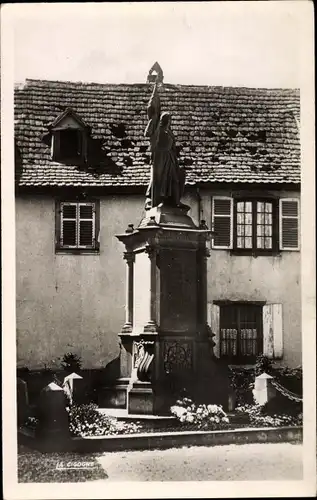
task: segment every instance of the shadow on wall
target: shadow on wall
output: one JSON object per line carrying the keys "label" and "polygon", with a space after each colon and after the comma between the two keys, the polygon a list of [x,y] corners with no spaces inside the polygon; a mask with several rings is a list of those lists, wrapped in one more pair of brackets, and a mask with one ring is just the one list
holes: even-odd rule
{"label": "shadow on wall", "polygon": [[[54,382],[61,386],[62,386],[65,377],[74,370],[56,369],[45,368],[40,370],[30,370],[26,367],[17,369],[17,378],[26,382],[27,386],[28,400],[31,405],[36,405],[41,391],[45,387],[52,382]],[[116,379],[120,377],[120,352],[119,355],[105,366],[105,367],[97,369],[80,369],[75,371],[83,378],[83,382],[85,387],[85,398],[88,402],[92,401],[96,402],[98,398],[98,391],[104,386],[110,386],[115,383]]]}

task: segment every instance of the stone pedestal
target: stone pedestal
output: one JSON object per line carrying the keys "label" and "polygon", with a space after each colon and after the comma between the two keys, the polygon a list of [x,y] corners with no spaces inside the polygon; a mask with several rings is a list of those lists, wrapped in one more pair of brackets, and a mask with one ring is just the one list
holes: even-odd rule
{"label": "stone pedestal", "polygon": [[141,413],[148,414],[168,412],[175,396],[183,387],[191,387],[192,392],[206,392],[202,384],[206,383],[203,374],[206,367],[209,374],[210,387],[217,383],[216,368],[214,364],[210,373],[210,367],[214,362],[212,358],[212,336],[207,324],[206,261],[208,254],[206,242],[210,235],[210,231],[196,225],[188,214],[189,206],[173,207],[159,206],[148,211],[138,227],[134,230],[130,224],[126,233],[116,236],[125,246],[125,258],[127,262],[127,284],[126,321],[120,333],[121,340],[124,352],[123,357],[122,376],[130,376],[130,382],[127,388],[127,405],[129,413]]}
{"label": "stone pedestal", "polygon": [[253,392],[253,396],[256,403],[260,405],[263,405],[267,403],[271,400],[276,397],[276,390],[271,383],[274,381],[274,378],[266,373],[262,373],[261,375],[256,377]]}

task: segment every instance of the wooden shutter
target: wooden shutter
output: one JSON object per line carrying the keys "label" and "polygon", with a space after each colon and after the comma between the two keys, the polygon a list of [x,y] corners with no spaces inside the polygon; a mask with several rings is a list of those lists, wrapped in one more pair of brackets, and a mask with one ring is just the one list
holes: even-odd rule
{"label": "wooden shutter", "polygon": [[86,203],[82,202],[78,204],[78,248],[89,248],[94,247],[95,243],[95,203]]}
{"label": "wooden shutter", "polygon": [[220,356],[220,307],[217,305],[212,303],[208,303],[207,308],[207,320],[212,332],[215,336],[213,338],[214,344],[215,342],[214,351],[214,355],[219,358]]}
{"label": "wooden shutter", "polygon": [[216,249],[231,249],[233,242],[233,199],[226,197],[214,196],[212,199],[212,226],[215,233],[213,240],[212,247]]}
{"label": "wooden shutter", "polygon": [[77,203],[73,202],[63,202],[61,204],[60,217],[61,215],[60,234],[60,246],[66,248],[77,248],[77,235],[78,231],[77,218]]}
{"label": "wooden shutter", "polygon": [[280,250],[299,250],[299,200],[297,199],[283,198],[285,199],[280,199],[280,206],[279,213],[280,219],[279,230],[279,234]]}
{"label": "wooden shutter", "polygon": [[273,359],[277,359],[282,358],[283,354],[283,337],[282,314],[282,304],[268,304],[263,307],[263,352],[268,358]]}
{"label": "wooden shutter", "polygon": [[78,248],[83,249],[96,247],[95,233],[96,227],[96,204],[92,202],[62,202],[60,212],[60,248]]}

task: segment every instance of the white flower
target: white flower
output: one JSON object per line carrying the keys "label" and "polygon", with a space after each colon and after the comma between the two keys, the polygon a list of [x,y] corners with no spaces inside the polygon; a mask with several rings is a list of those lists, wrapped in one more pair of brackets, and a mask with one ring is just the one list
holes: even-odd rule
{"label": "white flower", "polygon": [[229,421],[228,417],[225,417],[221,420],[225,423],[229,423]]}
{"label": "white flower", "polygon": [[194,416],[192,414],[188,414],[186,417],[187,422],[192,423],[194,422]]}
{"label": "white flower", "polygon": [[207,407],[210,413],[218,413],[218,409],[217,405],[208,405],[208,407]]}

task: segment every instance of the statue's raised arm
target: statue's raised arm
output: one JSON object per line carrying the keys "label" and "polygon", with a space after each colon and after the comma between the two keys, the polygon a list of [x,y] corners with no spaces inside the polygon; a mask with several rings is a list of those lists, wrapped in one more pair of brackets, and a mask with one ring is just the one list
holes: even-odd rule
{"label": "statue's raised arm", "polygon": [[[178,207],[182,207],[181,199],[183,192],[185,180],[185,170],[178,165],[176,144],[174,136],[171,130],[171,115],[167,112],[161,113],[161,108],[160,99],[158,91],[158,82],[162,83],[162,71],[157,63],[151,68],[147,82],[152,83],[155,81],[153,90],[147,108],[148,122],[144,134],[150,140],[151,158],[151,179],[146,194],[146,201],[145,208],[148,209],[156,207],[162,204]],[[154,81],[151,72],[153,68],[158,72]]]}
{"label": "statue's raised arm", "polygon": [[147,137],[153,137],[156,131],[159,122],[161,109],[160,103],[160,99],[157,88],[157,81],[154,85],[153,91],[150,99],[148,103],[147,110],[148,122],[144,134]]}

